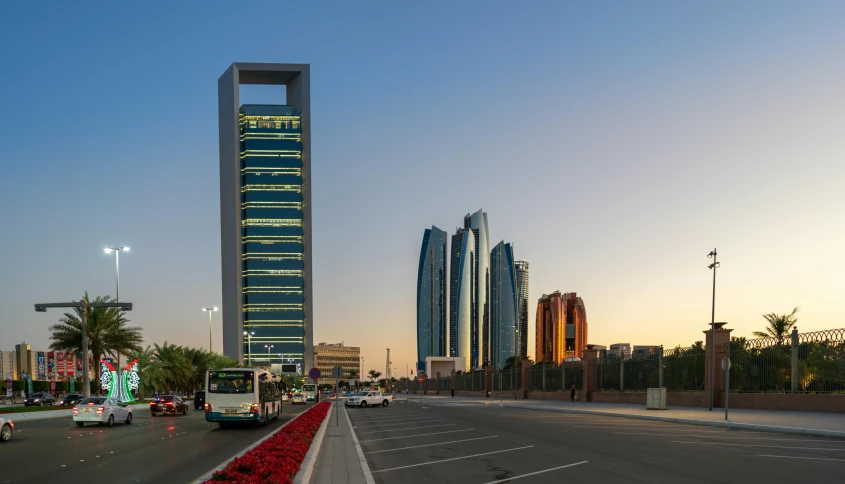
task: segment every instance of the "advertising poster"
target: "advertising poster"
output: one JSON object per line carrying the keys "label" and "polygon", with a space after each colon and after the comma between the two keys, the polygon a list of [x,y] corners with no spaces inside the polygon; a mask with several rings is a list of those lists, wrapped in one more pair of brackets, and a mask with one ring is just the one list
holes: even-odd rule
{"label": "advertising poster", "polygon": [[45,378],[46,372],[46,360],[45,362],[46,357],[44,352],[37,352],[37,374],[38,380],[43,380],[47,378]]}
{"label": "advertising poster", "polygon": [[56,370],[55,365],[55,353],[53,352],[48,352],[47,355],[47,364],[48,374],[50,375],[54,374]]}
{"label": "advertising poster", "polygon": [[64,356],[64,352],[60,351],[56,353],[56,372],[60,378],[64,377],[65,373]]}
{"label": "advertising poster", "polygon": [[82,377],[83,364],[82,357],[82,353],[77,353],[76,358],[76,363],[75,365],[76,369],[75,373],[78,378]]}
{"label": "advertising poster", "polygon": [[55,395],[56,391],[56,377],[53,373],[50,377],[50,393]]}

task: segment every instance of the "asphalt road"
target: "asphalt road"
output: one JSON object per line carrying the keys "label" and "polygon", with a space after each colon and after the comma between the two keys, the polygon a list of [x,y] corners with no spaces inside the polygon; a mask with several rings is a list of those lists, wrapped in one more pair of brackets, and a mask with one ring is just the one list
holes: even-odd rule
{"label": "asphalt road", "polygon": [[348,412],[376,483],[383,484],[445,483],[486,484],[510,482],[541,483],[692,483],[803,482],[808,481],[839,482],[845,472],[845,440],[724,429],[612,417],[474,405],[410,403],[382,408],[352,409]]}
{"label": "asphalt road", "polygon": [[151,417],[148,410],[134,410],[132,424],[117,423],[111,428],[90,423],[78,429],[69,418],[16,423],[14,439],[0,445],[0,483],[49,482],[76,483],[103,481],[125,483],[186,483],[195,479],[279,427],[293,416],[302,412],[314,404],[291,406],[285,402],[281,418],[265,427],[238,427],[221,429],[217,425],[205,421],[203,412],[190,407],[188,416],[175,416]]}

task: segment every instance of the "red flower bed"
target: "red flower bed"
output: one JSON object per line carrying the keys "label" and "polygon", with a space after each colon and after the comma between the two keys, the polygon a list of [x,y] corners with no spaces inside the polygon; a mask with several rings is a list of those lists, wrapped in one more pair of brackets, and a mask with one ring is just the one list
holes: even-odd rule
{"label": "red flower bed", "polygon": [[215,472],[211,480],[205,483],[226,482],[245,484],[290,484],[298,471],[318,430],[329,411],[331,404],[327,402],[321,402],[302,414],[275,434],[241,457],[235,458],[221,471]]}

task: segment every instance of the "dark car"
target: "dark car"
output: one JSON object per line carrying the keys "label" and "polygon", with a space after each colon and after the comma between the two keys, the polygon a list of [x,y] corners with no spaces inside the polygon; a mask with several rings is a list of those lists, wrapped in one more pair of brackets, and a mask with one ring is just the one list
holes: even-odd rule
{"label": "dark car", "polygon": [[194,396],[194,401],[193,399],[195,410],[199,410],[204,408],[204,406],[206,399],[206,395],[205,391],[197,391]]}
{"label": "dark car", "polygon": [[61,405],[76,405],[85,399],[84,395],[78,394],[65,394],[61,399],[59,403]]}
{"label": "dark car", "polygon": [[37,392],[32,394],[24,400],[24,406],[43,406],[48,405],[50,406],[55,405],[56,402],[52,395],[46,392]]}
{"label": "dark car", "polygon": [[167,395],[154,398],[150,405],[150,410],[153,417],[154,417],[158,414],[164,415],[169,414],[176,415],[178,414],[187,415],[188,411],[188,405],[183,401],[181,397],[174,395]]}

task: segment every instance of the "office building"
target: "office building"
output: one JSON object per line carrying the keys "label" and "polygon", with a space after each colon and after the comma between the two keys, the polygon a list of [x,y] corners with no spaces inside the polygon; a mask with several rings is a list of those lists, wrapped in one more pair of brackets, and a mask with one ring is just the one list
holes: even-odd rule
{"label": "office building", "polygon": [[32,352],[30,345],[24,342],[15,346],[15,365],[19,378],[24,374],[29,375],[34,380],[38,380],[38,371],[37,352]]}
{"label": "office building", "polygon": [[474,235],[476,262],[472,276],[474,280],[473,287],[475,308],[472,317],[472,356],[470,362],[470,368],[481,367],[490,362],[490,352],[489,311],[488,300],[490,287],[489,272],[489,235],[487,214],[482,209],[472,214],[464,215],[464,228],[472,231]]}
{"label": "office building", "polygon": [[0,351],[0,379],[5,380],[7,374],[11,372],[13,380],[18,380],[18,375],[16,361],[16,351]]}
{"label": "office building", "polygon": [[529,265],[528,261],[515,261],[516,286],[517,290],[516,301],[517,299],[517,323],[518,327],[517,336],[517,345],[519,358],[527,358],[528,329],[529,319],[528,301],[529,295]]}
{"label": "office building", "polygon": [[631,350],[632,357],[637,358],[644,358],[652,356],[659,355],[660,349],[660,345],[634,345]]}
{"label": "office building", "polygon": [[586,347],[588,331],[586,312],[583,300],[574,293],[562,294],[558,290],[550,295],[544,295],[538,302],[536,320],[536,354],[537,362],[546,361],[553,361],[559,364],[568,356],[583,358],[583,352]]}
{"label": "office building", "polygon": [[352,379],[359,380],[362,378],[360,361],[360,347],[356,347],[346,346],[342,343],[329,344],[325,343],[320,343],[313,347],[314,361],[315,366],[320,370],[321,374],[318,384],[335,384],[335,379],[332,375],[332,369],[336,366],[340,366],[343,370],[343,376],[341,380],[348,381]]}
{"label": "office building", "polygon": [[447,270],[447,232],[433,226],[425,230],[421,248],[418,271],[417,290],[417,372],[425,371],[425,359],[429,356],[443,357],[447,356],[447,291],[446,287],[448,275]]}
{"label": "office building", "polygon": [[[218,80],[221,232],[223,348],[225,354],[240,361],[254,360],[281,363],[291,359],[306,369],[313,367],[313,332],[311,216],[310,83],[309,65],[233,63]],[[243,84],[285,85],[286,103],[253,105],[239,105],[239,87]],[[245,331],[253,333],[248,339],[244,335]]]}
{"label": "office building", "polygon": [[516,357],[518,352],[517,343],[518,326],[517,305],[517,291],[515,265],[512,244],[501,242],[497,244],[491,252],[489,261],[490,265],[489,332],[489,352],[490,364],[496,369],[501,369],[508,358]]}
{"label": "office building", "polygon": [[611,344],[608,351],[608,354],[618,358],[623,356],[630,357],[631,353],[631,347],[630,343],[617,343],[615,344]]}
{"label": "office building", "polygon": [[475,253],[475,236],[472,230],[459,228],[451,238],[450,257],[449,307],[450,349],[449,356],[466,358],[466,368],[471,368],[470,363],[477,360],[478,353],[473,354],[472,324],[477,311],[475,283],[476,285],[475,268],[477,263]]}

